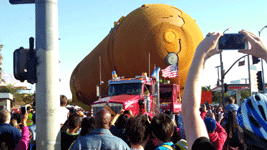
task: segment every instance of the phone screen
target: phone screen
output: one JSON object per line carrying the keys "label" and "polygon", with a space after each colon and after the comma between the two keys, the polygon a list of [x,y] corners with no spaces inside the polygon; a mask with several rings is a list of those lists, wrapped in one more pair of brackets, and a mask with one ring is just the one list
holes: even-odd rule
{"label": "phone screen", "polygon": [[206,100],[205,105],[206,105],[206,109],[210,109],[209,104]]}
{"label": "phone screen", "polygon": [[25,106],[21,106],[21,114],[24,115],[26,111],[26,107]]}
{"label": "phone screen", "polygon": [[244,35],[242,34],[224,34],[224,35],[220,37],[218,44],[218,49],[225,50],[234,50],[245,49],[245,42],[243,40]]}

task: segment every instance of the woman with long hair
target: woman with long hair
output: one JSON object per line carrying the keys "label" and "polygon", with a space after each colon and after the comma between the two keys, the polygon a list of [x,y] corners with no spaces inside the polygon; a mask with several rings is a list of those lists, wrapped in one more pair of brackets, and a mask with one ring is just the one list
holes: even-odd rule
{"label": "woman with long hair", "polygon": [[236,113],[237,115],[236,111],[232,110],[231,110],[229,111],[228,111],[227,115],[225,119],[226,119],[226,123],[223,126],[225,129],[227,133],[227,139],[224,145],[224,150],[239,150],[239,147],[241,144],[238,137],[238,131],[237,133],[238,127],[238,125],[236,119]]}

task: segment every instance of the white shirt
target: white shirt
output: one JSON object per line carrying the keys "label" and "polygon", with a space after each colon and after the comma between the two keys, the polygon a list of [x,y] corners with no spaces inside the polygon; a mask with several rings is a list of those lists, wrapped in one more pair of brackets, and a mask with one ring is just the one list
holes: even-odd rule
{"label": "white shirt", "polygon": [[60,115],[59,120],[60,118],[60,124],[64,124],[65,122],[68,118],[69,110],[68,109],[64,107],[60,107],[59,112],[59,117]]}

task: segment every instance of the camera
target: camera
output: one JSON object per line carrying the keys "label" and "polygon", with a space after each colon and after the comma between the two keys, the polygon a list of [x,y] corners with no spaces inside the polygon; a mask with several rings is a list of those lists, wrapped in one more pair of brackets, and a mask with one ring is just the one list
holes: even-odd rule
{"label": "camera", "polygon": [[220,37],[217,45],[217,49],[224,50],[233,50],[246,49],[248,46],[248,42],[244,42],[243,37],[245,36],[242,34],[224,34],[224,35]]}

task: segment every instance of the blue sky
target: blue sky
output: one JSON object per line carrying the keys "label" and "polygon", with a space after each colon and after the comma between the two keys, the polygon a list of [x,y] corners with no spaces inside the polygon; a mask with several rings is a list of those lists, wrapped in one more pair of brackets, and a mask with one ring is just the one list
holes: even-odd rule
{"label": "blue sky", "polygon": [[[76,1],[70,0],[58,0],[59,32],[59,42],[60,62],[61,94],[65,94],[68,98],[72,98],[69,88],[69,81],[71,73],[80,61],[104,39],[113,26],[114,21],[117,21],[121,16],[125,16],[131,12],[144,4],[160,3],[172,5],[184,11],[195,19],[201,30],[204,36],[211,31],[223,31],[230,26],[233,29],[228,33],[235,33],[242,29],[246,29],[258,35],[258,31],[267,24],[267,0],[261,0],[252,1],[244,0],[223,0],[225,1],[197,0],[150,0],[118,1],[120,0],[104,1],[80,0]],[[13,73],[13,54],[14,50],[22,46],[25,48],[29,48],[29,37],[35,36],[35,4],[11,5],[8,0],[0,0],[0,44],[4,45],[2,52],[4,58],[3,63],[3,69],[4,73]],[[206,69],[204,73],[203,85],[208,85],[215,86],[217,78],[217,69],[214,67],[219,65],[219,54],[209,59],[206,64]],[[232,80],[236,80],[247,77],[248,72],[246,67],[237,67],[237,64],[227,75],[225,79],[228,84]],[[235,60],[244,55],[233,51],[223,52],[224,68],[227,70]],[[262,39],[267,39],[267,28],[261,34]],[[257,65],[258,71],[261,66]],[[266,68],[266,61],[264,65]]]}

